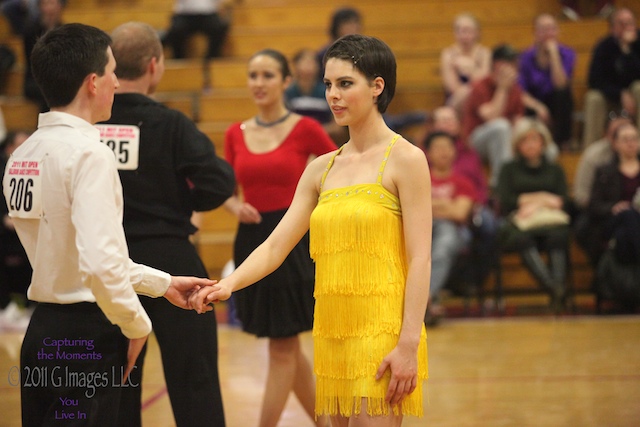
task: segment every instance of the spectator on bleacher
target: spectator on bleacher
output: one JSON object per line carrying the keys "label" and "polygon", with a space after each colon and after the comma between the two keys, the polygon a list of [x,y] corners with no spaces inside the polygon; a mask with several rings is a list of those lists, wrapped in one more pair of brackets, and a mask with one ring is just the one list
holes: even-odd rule
{"label": "spectator on bleacher", "polygon": [[[461,138],[461,123],[457,112],[452,106],[442,106],[435,109],[432,113],[431,117],[432,123],[431,127],[433,131],[445,132],[453,137],[455,142],[456,155],[453,167],[456,173],[462,174],[473,183],[477,196],[477,200],[481,203],[486,203],[488,199],[488,188],[486,179],[481,160],[476,151],[468,146]],[[426,138],[422,145],[425,149]]]}
{"label": "spectator on bleacher", "polygon": [[292,112],[313,118],[322,124],[325,130],[336,144],[340,145],[348,140],[348,132],[346,128],[336,124],[325,97],[325,85],[319,77],[319,68],[316,57],[316,53],[310,49],[302,49],[294,55],[292,63],[292,82],[285,91],[286,104]]}
{"label": "spectator on bleacher", "polygon": [[[522,229],[515,225],[517,220],[532,220],[540,210],[568,210],[569,204],[565,174],[560,165],[548,161],[545,155],[545,146],[552,141],[549,131],[541,121],[526,117],[519,120],[514,127],[513,143],[515,158],[503,166],[498,179],[497,193],[501,214],[507,219],[500,231],[500,246],[502,251],[519,253],[524,264],[543,288],[551,295],[551,307],[557,310],[561,308],[565,293],[565,280],[567,272],[569,233],[569,224],[558,224]],[[548,253],[549,265],[545,264],[541,255],[541,251]]]}
{"label": "spectator on bleacher", "polygon": [[[26,253],[21,244],[10,217],[9,217],[6,203],[3,200],[0,204],[0,330],[25,330],[30,319],[34,303],[27,299],[27,289],[30,283],[32,270]],[[11,153],[29,137],[29,132],[18,131],[7,133],[0,144],[0,173],[4,172],[6,163]]]}
{"label": "spectator on bleacher", "polygon": [[453,167],[455,173],[463,175],[474,185],[476,196],[473,208],[472,227],[474,248],[477,249],[473,265],[468,269],[469,277],[475,277],[479,283],[490,273],[494,252],[498,224],[492,200],[489,196],[487,181],[481,160],[476,152],[461,140],[461,125],[458,114],[454,108],[449,106],[443,106],[435,109],[432,114],[432,131],[448,132],[455,139],[456,155]]}
{"label": "spectator on bleacher", "polygon": [[588,206],[588,210],[592,227],[591,232],[599,238],[599,253],[595,254],[597,260],[604,252],[608,243],[612,238],[615,243],[614,252],[616,259],[623,263],[640,263],[640,212],[632,206],[632,201],[640,189],[640,140],[638,129],[632,124],[627,123],[617,127],[613,137],[613,147],[615,154],[612,160],[607,164],[597,169]]}
{"label": "spectator on bleacher", "polygon": [[23,44],[25,60],[23,91],[25,97],[38,104],[41,112],[47,111],[48,107],[43,95],[34,78],[31,69],[31,62],[30,55],[38,39],[49,30],[56,28],[62,25],[62,16],[65,3],[61,0],[39,0],[38,5],[38,14],[31,19],[26,25],[23,36]]}
{"label": "spectator on bleacher", "polygon": [[456,147],[454,137],[444,132],[433,132],[428,135],[424,142],[424,148],[426,152],[431,176],[433,218],[432,233],[432,266],[430,286],[430,299],[425,318],[426,325],[435,325],[444,314],[444,310],[440,303],[440,293],[448,279],[452,267],[461,251],[471,241],[471,233],[468,226],[473,206],[477,199],[477,193],[472,182],[465,176],[454,169],[454,164],[456,157]]}
{"label": "spectator on bleacher", "polygon": [[229,19],[231,0],[175,0],[173,14],[171,18],[171,25],[162,38],[162,43],[171,47],[174,59],[182,59],[187,57],[187,41],[192,34],[201,33],[207,37],[208,44],[205,58],[210,59],[222,56],[222,50],[230,25]]}
{"label": "spectator on bleacher", "polygon": [[578,209],[586,209],[589,203],[589,200],[595,176],[596,169],[611,162],[614,156],[613,141],[613,137],[618,127],[622,125],[631,123],[630,118],[613,115],[609,118],[606,132],[604,137],[585,148],[580,157],[574,180],[573,193],[573,199]]}
{"label": "spectator on bleacher", "polygon": [[25,25],[38,14],[38,6],[39,0],[3,0],[0,6],[0,9],[10,25],[12,33],[20,36],[24,33]]}
{"label": "spectator on bleacher", "polygon": [[512,158],[511,137],[513,122],[524,114],[523,93],[517,82],[517,64],[518,52],[509,45],[504,44],[493,48],[491,73],[473,84],[471,91],[464,105],[462,138],[471,147],[476,150],[483,160],[488,162],[491,168],[490,184],[495,187],[501,166]]}
{"label": "spectator on bleacher", "polygon": [[618,128],[631,123],[627,117],[610,116],[605,137],[591,144],[583,151],[578,164],[574,180],[573,199],[578,212],[574,224],[576,241],[583,249],[588,256],[594,268],[602,252],[602,242],[600,236],[593,232],[594,228],[601,227],[599,223],[592,224],[591,217],[588,210],[589,203],[597,169],[612,162],[615,156],[614,143],[614,136]]}
{"label": "spectator on bleacher", "polygon": [[292,81],[285,91],[285,97],[287,105],[292,112],[313,118],[322,124],[329,123],[332,119],[332,115],[328,104],[325,97],[325,87],[319,76],[319,68],[314,51],[310,49],[302,49],[295,54],[292,59]]}
{"label": "spectator on bleacher", "polygon": [[[289,208],[298,182],[310,158],[335,150],[336,146],[317,121],[291,112],[286,108],[284,92],[292,80],[287,58],[277,50],[265,49],[254,54],[248,62],[248,87],[257,109],[255,116],[231,125],[225,134],[225,156],[235,170],[241,192],[227,200],[225,207],[239,219],[239,225],[234,245],[234,262],[237,267],[269,236]],[[299,334],[312,328],[314,300],[314,266],[309,254],[309,237],[307,232],[281,266],[257,284],[234,293],[236,309],[244,331],[259,337],[267,337],[269,342],[269,365],[260,420],[261,426],[275,426],[280,418],[288,396],[292,392],[296,395],[309,417],[314,420],[315,389],[312,369],[301,348]],[[320,416],[315,422],[319,427],[328,420]]]}
{"label": "spectator on bleacher", "polygon": [[491,68],[491,52],[489,48],[480,44],[480,25],[476,18],[468,12],[455,17],[453,28],[456,43],[442,50],[440,60],[440,70],[448,105],[461,112],[463,104],[470,92],[472,83],[488,75]]}
{"label": "spectator on bleacher", "polygon": [[555,142],[561,146],[567,147],[571,139],[573,104],[573,98],[571,90],[571,84],[576,57],[575,51],[566,45],[560,44],[558,40],[559,28],[556,20],[551,14],[540,14],[534,21],[534,45],[520,54],[519,69],[519,83],[525,92],[525,104],[528,108],[532,108],[536,116],[549,124]]}
{"label": "spectator on bleacher", "polygon": [[[232,168],[216,155],[212,142],[182,113],[169,109],[150,98],[164,74],[164,58],[162,44],[156,32],[149,24],[130,22],[117,27],[112,34],[112,46],[120,88],[116,90],[110,119],[100,126],[102,139],[115,153],[124,194],[124,229],[131,259],[173,274],[207,277],[207,272],[189,237],[198,230],[191,221],[192,213],[209,211],[223,204],[233,192],[235,183]],[[164,375],[176,425],[181,426],[209,425],[224,426],[224,416],[217,365],[218,351],[216,315],[214,311],[200,315],[157,299],[140,296],[140,300],[153,324],[163,362]],[[141,386],[123,388],[117,425],[141,426]],[[131,373],[132,383],[141,385],[146,347],[136,362],[137,369]]]}
{"label": "spectator on bleacher", "polygon": [[37,11],[37,6],[38,0],[3,0],[0,5],[0,9],[10,26],[12,33],[16,35],[22,35],[24,31],[24,27],[29,18],[29,16]]}
{"label": "spectator on bleacher", "polygon": [[[323,58],[329,47],[339,38],[351,34],[360,34],[362,29],[362,17],[359,11],[352,7],[343,7],[335,10],[330,19],[330,23],[328,31],[330,39],[328,43],[317,52],[316,56],[320,70],[323,70]],[[320,82],[324,76],[319,75]]]}
{"label": "spectator on bleacher", "polygon": [[610,16],[610,34],[595,45],[592,55],[588,79],[589,89],[585,96],[585,118],[583,140],[585,147],[601,137],[609,110],[621,110],[627,114],[637,123],[640,117],[640,30],[637,26],[636,17],[630,9],[622,8],[617,10]]}

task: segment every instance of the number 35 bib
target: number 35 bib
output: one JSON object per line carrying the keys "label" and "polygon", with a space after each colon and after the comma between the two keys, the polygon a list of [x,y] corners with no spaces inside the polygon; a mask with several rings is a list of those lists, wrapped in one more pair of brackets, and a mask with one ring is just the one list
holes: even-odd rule
{"label": "number 35 bib", "polygon": [[100,132],[100,138],[101,142],[107,145],[114,153],[118,170],[136,170],[138,167],[140,139],[139,137],[140,133],[139,127],[131,125],[107,125],[101,124],[96,126]]}
{"label": "number 35 bib", "polygon": [[5,195],[8,207],[9,213],[12,218],[33,219],[39,219],[42,215],[42,160],[24,159],[11,157],[9,161],[9,165],[6,171],[6,175],[4,179]]}

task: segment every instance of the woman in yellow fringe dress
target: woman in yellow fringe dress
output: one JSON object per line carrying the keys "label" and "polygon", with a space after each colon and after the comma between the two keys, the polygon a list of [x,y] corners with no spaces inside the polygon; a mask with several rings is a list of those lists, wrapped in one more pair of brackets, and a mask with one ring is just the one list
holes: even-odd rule
{"label": "woman in yellow fringe dress", "polygon": [[249,286],[275,269],[304,234],[310,228],[310,250],[316,265],[314,332],[314,371],[316,375],[316,415],[329,414],[333,426],[346,427],[373,426],[401,426],[403,415],[423,416],[422,382],[427,378],[426,333],[423,322],[428,297],[431,263],[431,199],[428,166],[422,151],[389,129],[382,117],[395,92],[396,66],[394,55],[385,43],[375,38],[359,35],[350,35],[337,40],[325,54],[325,74],[326,96],[337,123],[349,127],[350,140],[338,150],[319,157],[309,164],[300,180],[291,206],[270,237],[243,262],[232,275],[212,287],[206,287],[192,297],[192,305],[202,308],[203,303],[227,299],[233,291]]}

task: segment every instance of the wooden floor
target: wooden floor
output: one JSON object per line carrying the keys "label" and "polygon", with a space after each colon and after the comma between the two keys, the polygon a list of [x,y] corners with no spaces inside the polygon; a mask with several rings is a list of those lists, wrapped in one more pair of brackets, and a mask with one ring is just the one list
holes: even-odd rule
{"label": "wooden floor", "polygon": [[[428,332],[430,374],[424,406],[426,415],[423,419],[405,418],[404,427],[428,426],[432,427],[531,426],[630,427],[640,425],[640,316],[582,316],[566,317],[538,316],[491,319],[450,320]],[[245,334],[233,327],[222,325],[220,329],[220,368],[227,423],[228,427],[251,427],[257,425],[262,390],[266,369],[266,342]],[[156,341],[152,339],[146,366],[143,399],[144,425],[148,427],[166,427],[174,425],[167,395],[164,387]],[[19,426],[19,388],[10,385],[12,368],[17,364],[22,334],[1,334],[0,339],[0,427]],[[300,405],[292,398],[288,403],[280,427],[304,427],[313,425],[304,415]],[[304,337],[305,350],[310,356],[312,349],[311,337],[307,333]]]}

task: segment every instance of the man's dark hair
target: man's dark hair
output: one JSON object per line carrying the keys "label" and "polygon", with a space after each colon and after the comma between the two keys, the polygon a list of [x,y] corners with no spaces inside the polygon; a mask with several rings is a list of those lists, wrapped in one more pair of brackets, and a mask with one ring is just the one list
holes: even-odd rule
{"label": "man's dark hair", "polygon": [[354,21],[361,22],[361,17],[360,13],[356,9],[348,7],[337,9],[332,16],[329,31],[332,40],[336,40],[339,36],[338,30],[342,24]]}
{"label": "man's dark hair", "polygon": [[446,138],[450,140],[453,146],[454,144],[455,146],[455,139],[453,136],[446,132],[442,131],[436,131],[429,133],[426,137],[423,142],[423,149],[428,150],[433,142],[435,140],[439,138]]}
{"label": "man's dark hair", "polygon": [[500,60],[510,62],[516,62],[518,58],[519,54],[517,50],[508,44],[500,44],[493,49],[492,54],[492,61],[496,61]]}
{"label": "man's dark hair", "polygon": [[330,46],[325,55],[323,61],[323,67],[325,67],[328,60],[332,58],[344,60],[348,61],[370,81],[373,81],[376,77],[380,77],[385,81],[385,86],[382,92],[377,99],[377,106],[380,113],[385,112],[395,93],[396,83],[396,62],[395,57],[389,46],[382,41],[374,37],[356,34],[344,36],[337,40]]}
{"label": "man's dark hair", "polygon": [[104,75],[105,67],[108,62],[107,50],[111,42],[110,37],[100,29],[82,24],[74,23],[61,26],[46,33],[38,40],[31,54],[31,64],[33,75],[44,96],[49,108],[68,106],[74,99],[88,74],[94,73],[100,76]]}

